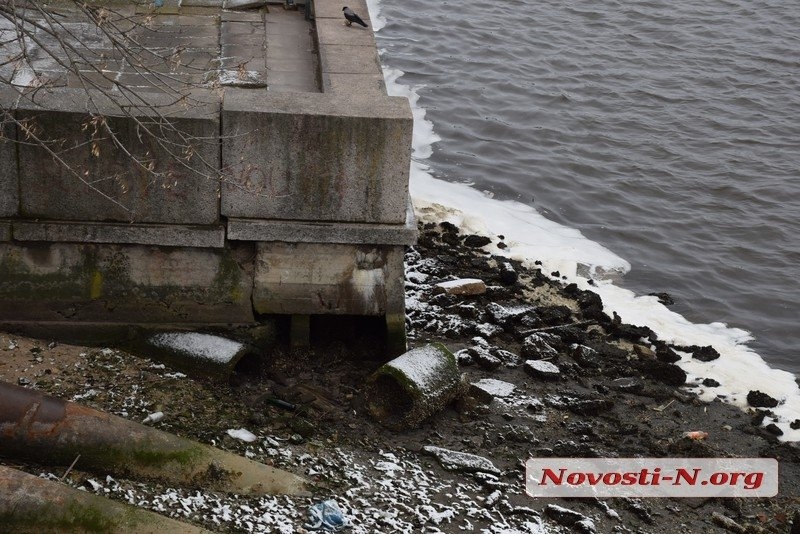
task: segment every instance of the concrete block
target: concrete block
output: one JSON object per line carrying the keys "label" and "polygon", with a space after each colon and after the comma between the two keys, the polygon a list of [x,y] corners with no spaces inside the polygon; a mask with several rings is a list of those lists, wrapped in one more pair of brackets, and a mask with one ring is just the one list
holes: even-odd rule
{"label": "concrete block", "polygon": [[[348,27],[344,25],[344,19],[340,7],[339,18],[334,19],[330,18],[322,18],[316,20],[317,40],[320,48],[329,45],[368,46],[376,49],[376,42],[373,32],[368,28],[364,28],[358,25]],[[365,19],[368,24],[370,23]]]}
{"label": "concrete block", "polygon": [[22,242],[33,241],[89,243],[108,243],[154,245],[178,247],[223,248],[225,241],[225,227],[221,225],[208,226],[120,224],[106,223],[59,223],[16,221],[12,224],[14,240]]}
{"label": "concrete block", "polygon": [[0,242],[7,241],[11,241],[11,223],[9,222],[0,221]]}
{"label": "concrete block", "polygon": [[345,5],[349,7],[359,15],[371,27],[371,22],[368,18],[369,14],[365,0],[346,0],[344,3],[340,0],[314,0],[315,20],[318,23],[320,19],[329,18],[341,19],[343,26],[345,20],[341,10]]}
{"label": "concrete block", "polygon": [[[8,121],[0,121],[0,217],[13,217],[17,215],[19,207],[18,186],[18,170],[16,154],[16,127]],[[9,109],[13,101],[13,92],[6,88],[0,88],[0,106],[4,109]]]}
{"label": "concrete block", "polygon": [[[149,103],[133,109],[129,115],[122,114],[119,106],[99,92],[61,88],[37,93],[36,103],[21,102],[16,113],[20,120],[31,122],[48,141],[46,147],[28,144],[19,146],[20,176],[20,214],[25,217],[50,220],[196,224],[213,224],[218,222],[219,125],[219,105],[206,93],[188,93],[185,101],[175,105],[173,96],[150,93],[138,94]],[[113,132],[123,149],[112,140],[109,130]],[[139,165],[126,151],[139,160]]]}
{"label": "concrete block", "polygon": [[266,96],[241,90],[227,90],[223,106],[223,154],[224,170],[221,205],[222,214],[228,217],[318,221],[405,223],[413,121],[408,101],[398,97],[373,97],[349,94],[276,93]]}
{"label": "concrete block", "polygon": [[339,243],[393,245],[410,245],[416,243],[417,231],[413,210],[408,210],[406,224],[400,225],[365,223],[333,223],[319,222],[228,218],[227,239],[249,241],[280,241],[290,243]]}
{"label": "concrete block", "polygon": [[387,93],[383,75],[379,73],[373,74],[326,73],[322,74],[323,93],[345,93],[356,94],[364,96],[385,96]]}
{"label": "concrete block", "polygon": [[326,45],[320,48],[320,57],[321,69],[323,73],[377,74],[382,72],[377,51],[374,47],[341,45]]}
{"label": "concrete block", "polygon": [[251,323],[253,319],[251,302],[252,272],[247,263],[255,253],[254,247],[243,244],[225,249],[172,248],[130,245],[52,243],[0,244],[0,325],[29,321],[45,323],[74,322],[188,324],[208,324]]}
{"label": "concrete block", "polygon": [[259,313],[273,313],[298,315],[331,314],[381,315],[387,314],[387,304],[397,305],[387,299],[387,285],[403,283],[402,278],[390,277],[397,255],[395,249],[400,250],[404,247],[333,244],[289,243],[258,243],[253,294],[253,307]]}

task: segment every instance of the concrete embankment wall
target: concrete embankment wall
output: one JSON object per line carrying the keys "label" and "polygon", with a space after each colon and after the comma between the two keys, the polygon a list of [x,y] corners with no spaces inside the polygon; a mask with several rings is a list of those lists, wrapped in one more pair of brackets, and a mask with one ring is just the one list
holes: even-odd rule
{"label": "concrete embankment wall", "polygon": [[[26,91],[0,85],[0,104],[7,113],[0,141],[0,329],[35,325],[52,327],[138,324],[192,326],[252,323],[262,314],[310,315],[329,314],[385,316],[393,337],[404,337],[403,249],[417,238],[408,193],[412,119],[408,101],[385,95],[372,31],[351,31],[342,24],[340,5],[317,1],[317,18],[311,29],[317,32],[320,92],[273,92],[267,89],[229,86],[187,87],[178,101],[168,92],[140,91],[123,103],[109,91],[62,86]],[[258,29],[257,12],[234,16]]]}

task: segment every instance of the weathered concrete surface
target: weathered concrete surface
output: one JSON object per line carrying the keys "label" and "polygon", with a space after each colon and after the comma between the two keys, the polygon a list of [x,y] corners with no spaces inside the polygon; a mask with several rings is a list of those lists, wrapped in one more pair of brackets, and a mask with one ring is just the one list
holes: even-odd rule
{"label": "weathered concrete surface", "polygon": [[[37,98],[10,106],[20,93],[0,90],[0,101],[44,141],[47,148],[0,143],[0,325],[86,331],[90,329],[127,336],[156,325],[252,323],[255,313],[287,313],[298,319],[315,313],[385,315],[391,355],[404,351],[403,247],[416,239],[416,228],[408,209],[408,179],[413,121],[406,99],[387,97],[371,28],[346,27],[339,2],[315,1],[316,23],[305,20],[302,10],[266,9],[221,12],[222,0],[167,0],[156,10],[151,3],[115,3],[109,16],[140,63],[121,59],[115,44],[71,2],[58,3],[59,15],[78,45],[86,44],[87,61],[68,73],[48,52],[58,41],[45,33],[30,42],[32,75],[22,78],[7,66],[0,69]],[[119,110],[131,98],[157,104],[158,114],[143,105],[128,115]],[[142,164],[141,168],[110,138],[109,130]],[[6,121],[0,134],[14,138],[21,133]],[[369,15],[363,0],[349,4],[365,19]],[[17,43],[0,45],[0,54],[19,52]],[[168,141],[165,145],[146,133],[152,127]],[[289,275],[275,277],[277,265]],[[83,91],[85,84],[106,90]]]}
{"label": "weathered concrete surface", "polygon": [[383,315],[404,306],[403,301],[397,302],[393,300],[397,295],[387,290],[387,286],[392,285],[402,271],[403,247],[336,244],[292,243],[276,243],[258,243],[253,295],[253,306],[258,313],[301,314],[311,315],[320,314]]}
{"label": "weathered concrete surface", "polygon": [[253,254],[252,246],[242,245],[225,249],[169,248],[132,245],[73,244],[0,244],[0,325],[7,321],[58,322],[103,321],[113,323],[250,323],[254,321],[250,301],[253,274],[248,271],[247,261]]}
{"label": "weathered concrete surface", "polygon": [[[13,140],[16,139],[16,130],[12,123],[3,120],[3,112],[0,110],[0,217],[13,217],[17,215],[19,206],[18,189],[18,183],[16,159],[16,146]],[[0,99],[0,103],[3,103],[2,99]],[[0,236],[2,232],[0,229]]]}
{"label": "weathered concrete surface", "polygon": [[413,212],[410,208],[405,225],[360,223],[330,223],[307,221],[275,221],[259,219],[247,219],[229,218],[227,225],[227,235],[230,240],[256,241],[277,241],[286,242],[370,244],[397,245],[410,245],[416,242],[417,234],[416,222],[413,216]]}
{"label": "weathered concrete surface", "polygon": [[241,90],[227,91],[223,105],[223,161],[232,162],[226,167],[222,193],[222,214],[229,217],[350,222],[405,223],[408,195],[408,179],[413,121],[407,100],[400,98],[364,98],[359,95],[297,94],[275,94],[268,97]]}
{"label": "weathered concrete surface", "polygon": [[17,241],[69,242],[84,243],[107,243],[153,245],[177,247],[222,248],[225,243],[225,227],[220,224],[209,226],[198,226],[154,224],[71,223],[13,221],[13,238]]}
{"label": "weathered concrete surface", "polygon": [[[218,104],[206,93],[195,93],[184,104],[170,105],[172,100],[164,95],[148,94],[147,99],[157,105],[158,115],[147,106],[135,110],[125,117],[118,106],[99,92],[58,88],[38,94],[35,105],[22,100],[16,112],[18,120],[30,122],[48,142],[44,144],[19,144],[20,213],[22,217],[76,221],[107,221],[155,223],[209,224],[218,222],[219,126]],[[107,122],[92,122],[92,115],[103,115]],[[125,149],[141,161],[140,166],[126,154]],[[125,150],[121,149],[108,132],[112,131]]]}

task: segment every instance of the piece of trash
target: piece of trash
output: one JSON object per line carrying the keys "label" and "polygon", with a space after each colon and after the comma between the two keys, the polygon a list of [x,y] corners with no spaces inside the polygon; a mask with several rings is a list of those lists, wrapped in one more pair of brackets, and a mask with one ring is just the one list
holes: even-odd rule
{"label": "piece of trash", "polygon": [[684,433],[684,437],[693,440],[703,440],[708,437],[708,433],[703,431],[689,431]]}
{"label": "piece of trash", "polygon": [[303,526],[310,530],[332,531],[336,532],[345,528],[344,514],[335,501],[330,499],[312,506],[309,510],[309,522]]}
{"label": "piece of trash", "polygon": [[655,407],[651,408],[655,411],[662,412],[672,404],[676,401],[674,399],[662,405]]}
{"label": "piece of trash", "polygon": [[277,398],[269,397],[265,400],[268,403],[281,408],[292,411],[296,410],[297,405],[291,403]]}
{"label": "piece of trash", "polygon": [[164,412],[159,411],[150,414],[143,419],[142,423],[146,424],[147,423],[156,423],[161,421],[165,416]]}
{"label": "piece of trash", "polygon": [[444,408],[451,402],[461,396],[467,388],[466,383],[462,381],[460,370],[455,357],[445,346],[439,343],[432,343],[411,350],[383,365],[367,379],[365,391],[366,405],[369,412],[378,422],[394,430],[402,430],[419,426],[423,420]]}
{"label": "piece of trash", "polygon": [[227,433],[230,437],[244,441],[249,443],[258,440],[257,436],[251,432],[243,428],[238,429],[228,429]]}

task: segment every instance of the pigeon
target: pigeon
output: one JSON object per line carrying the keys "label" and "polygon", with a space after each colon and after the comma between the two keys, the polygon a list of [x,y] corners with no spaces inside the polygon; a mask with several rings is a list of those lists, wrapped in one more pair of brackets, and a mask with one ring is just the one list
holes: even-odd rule
{"label": "pigeon", "polygon": [[348,7],[343,7],[342,11],[346,20],[346,25],[350,26],[354,22],[364,27],[368,26],[353,10]]}

